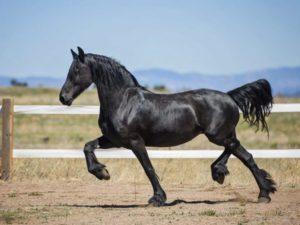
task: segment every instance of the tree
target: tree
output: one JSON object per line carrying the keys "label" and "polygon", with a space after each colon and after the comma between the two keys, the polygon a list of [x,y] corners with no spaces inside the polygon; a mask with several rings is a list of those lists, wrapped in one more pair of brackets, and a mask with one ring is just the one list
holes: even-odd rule
{"label": "tree", "polygon": [[153,89],[156,91],[162,92],[166,92],[167,90],[166,86],[164,85],[154,85]]}
{"label": "tree", "polygon": [[11,86],[26,87],[28,86],[28,83],[26,82],[21,82],[15,79],[11,79],[10,83],[11,85]]}

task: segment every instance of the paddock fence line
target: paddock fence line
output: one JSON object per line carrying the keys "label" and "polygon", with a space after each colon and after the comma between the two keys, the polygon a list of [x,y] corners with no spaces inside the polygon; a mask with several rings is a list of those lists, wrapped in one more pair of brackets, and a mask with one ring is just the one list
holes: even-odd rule
{"label": "paddock fence line", "polygon": [[[61,115],[65,114],[74,115],[99,115],[99,106],[73,105],[75,106],[47,105],[14,105],[14,101],[12,98],[2,99],[2,107],[0,108],[0,112],[2,116],[2,145],[0,150],[1,162],[1,179],[6,180],[10,179],[12,168],[13,158],[83,158],[84,156],[82,150],[52,149],[13,149],[13,135],[14,115],[19,114]],[[216,158],[221,154],[222,150],[148,150],[149,156],[153,158]],[[253,154],[255,158],[300,158],[300,149],[254,149],[249,151]],[[122,149],[113,149],[109,150],[96,150],[96,156],[100,158],[135,158],[133,154],[130,150]],[[300,104],[294,103],[287,104],[273,104],[272,113],[285,113],[300,112]]]}
{"label": "paddock fence line", "polygon": [[[89,115],[98,115],[99,113],[99,106],[81,105],[68,106],[56,105],[15,105],[14,108],[14,112],[17,114],[58,114]],[[291,104],[274,104],[272,109],[272,113],[283,113],[300,112],[300,104],[294,103]]]}
{"label": "paddock fence line", "polygon": [[[13,154],[13,158],[83,158],[85,157],[82,149],[47,149],[45,152],[45,149],[14,149]],[[216,158],[220,156],[223,150],[147,150],[150,158],[155,159],[171,159],[169,158],[178,159],[199,159]],[[274,150],[270,149],[266,150],[267,149],[250,149],[249,152],[256,158],[300,158],[300,149],[289,149],[291,150],[278,149]],[[99,150],[95,150],[96,158],[109,159],[129,159],[136,158],[131,150],[123,149],[103,149]]]}

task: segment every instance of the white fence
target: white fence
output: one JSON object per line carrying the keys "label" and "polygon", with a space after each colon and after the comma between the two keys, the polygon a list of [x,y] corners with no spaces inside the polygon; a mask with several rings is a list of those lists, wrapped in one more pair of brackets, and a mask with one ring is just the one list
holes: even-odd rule
{"label": "white fence", "polygon": [[[71,107],[56,105],[14,105],[14,112],[17,114],[71,114],[76,115],[80,114],[87,115],[99,115],[99,106],[69,106]],[[46,151],[43,149],[14,149],[13,153],[13,157],[20,158],[83,158],[84,155],[81,149],[76,150],[56,149],[49,149]],[[149,150],[148,153],[151,158],[216,158],[221,154],[222,150]],[[260,150],[248,150],[257,158],[300,158],[300,149],[278,149],[270,150],[262,149]],[[111,150],[99,150],[95,152],[98,158],[135,158],[131,151],[123,149],[113,149]],[[300,104],[275,104],[272,109],[272,113],[283,113],[300,112]]]}
{"label": "white fence", "polygon": [[[99,113],[99,106],[88,106],[78,105],[72,106],[50,105],[15,105],[14,108],[14,112],[20,114],[73,114],[98,115]],[[272,113],[281,113],[300,112],[300,104],[274,104],[274,105],[272,109]]]}
{"label": "white fence", "polygon": [[[45,105],[15,105],[14,112],[18,114],[70,114],[99,115],[99,106],[75,106]],[[21,158],[83,158],[84,156],[81,150],[74,150],[54,149],[45,151],[40,149],[14,149],[14,157]],[[152,158],[216,158],[221,154],[222,150],[148,150],[149,156]],[[272,150],[267,150],[249,150],[256,158],[300,158],[300,149],[286,150],[280,149]],[[112,150],[101,150],[95,152],[98,158],[134,158],[133,152],[124,149]],[[272,109],[272,113],[281,113],[300,112],[300,104],[275,104]]]}
{"label": "white fence", "polygon": [[[84,158],[84,154],[82,149],[71,150],[63,149],[15,149],[13,155],[14,158]],[[168,158],[179,159],[187,159],[216,158],[220,156],[223,150],[148,150],[149,157],[163,159]],[[248,151],[256,158],[300,158],[300,149],[295,149],[285,150],[281,149],[271,150],[255,150],[253,149]],[[124,149],[106,149],[104,150],[96,150],[95,153],[98,158],[128,159],[132,158],[136,158],[132,151]]]}

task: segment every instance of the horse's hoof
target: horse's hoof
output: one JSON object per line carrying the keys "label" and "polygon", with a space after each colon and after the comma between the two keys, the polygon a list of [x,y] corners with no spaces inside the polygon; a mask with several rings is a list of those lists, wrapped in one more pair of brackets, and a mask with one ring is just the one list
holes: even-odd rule
{"label": "horse's hoof", "polygon": [[213,180],[219,183],[219,184],[223,184],[225,179],[225,176],[229,174],[229,172],[226,166],[221,164],[219,165],[215,165],[212,169],[212,176]]}
{"label": "horse's hoof", "polygon": [[166,198],[162,196],[158,195],[155,195],[148,200],[149,206],[159,207],[164,205],[165,204]]}
{"label": "horse's hoof", "polygon": [[102,171],[104,181],[105,180],[109,180],[110,179],[110,175],[108,171],[107,169],[106,171],[105,167]]}
{"label": "horse's hoof", "polygon": [[258,203],[268,203],[272,200],[271,199],[270,197],[264,197],[262,196],[258,198]]}
{"label": "horse's hoof", "polygon": [[108,170],[104,168],[102,168],[100,169],[95,171],[94,174],[98,179],[103,180],[109,180],[110,178],[110,176]]}
{"label": "horse's hoof", "polygon": [[214,180],[216,181],[220,184],[222,185],[223,184],[225,179],[225,175],[223,174],[219,174],[217,178]]}

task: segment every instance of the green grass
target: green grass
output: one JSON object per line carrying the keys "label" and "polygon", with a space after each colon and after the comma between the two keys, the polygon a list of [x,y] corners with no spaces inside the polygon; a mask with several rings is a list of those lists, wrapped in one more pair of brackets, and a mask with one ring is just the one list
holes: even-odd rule
{"label": "green grass", "polygon": [[24,216],[21,212],[21,211],[17,209],[18,210],[10,210],[0,211],[0,222],[2,221],[6,223],[7,224],[12,224],[18,220],[22,220],[24,217]]}
{"label": "green grass", "polygon": [[11,193],[10,194],[9,192],[8,197],[12,198],[17,197],[17,194],[14,192]]}
{"label": "green grass", "polygon": [[216,214],[217,214],[215,210],[209,209],[204,211],[203,211],[198,214],[201,216],[216,216]]}
{"label": "green grass", "polygon": [[43,223],[48,223],[49,221],[58,217],[62,217],[66,218],[71,215],[70,209],[62,207],[58,207],[50,210],[49,207],[45,206],[31,206],[26,208],[21,208],[6,210],[0,210],[0,224],[4,224],[2,222],[6,224],[28,224],[28,220],[32,218],[42,219]]}
{"label": "green grass", "polygon": [[42,196],[43,194],[39,192],[31,192],[27,195],[30,196]]}

